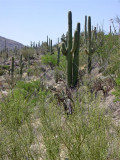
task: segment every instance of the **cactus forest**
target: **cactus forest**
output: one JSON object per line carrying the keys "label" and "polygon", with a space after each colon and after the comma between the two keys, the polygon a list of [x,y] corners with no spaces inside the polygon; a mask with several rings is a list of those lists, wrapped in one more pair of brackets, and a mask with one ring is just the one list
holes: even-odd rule
{"label": "cactus forest", "polygon": [[[0,160],[108,160],[120,160],[120,32],[116,30],[113,21],[109,27],[109,32],[106,34],[102,28],[98,26],[93,26],[92,21],[92,16],[84,15],[84,24],[79,21],[74,30],[73,27],[74,12],[70,11],[68,13],[66,24],[67,31],[60,36],[62,37],[57,37],[57,43],[54,43],[52,37],[46,34],[46,41],[41,40],[37,42],[31,41],[29,46],[20,45],[16,44],[13,49],[9,48],[8,39],[4,39],[4,46],[0,52]],[[120,20],[118,17],[118,24],[120,24]]]}

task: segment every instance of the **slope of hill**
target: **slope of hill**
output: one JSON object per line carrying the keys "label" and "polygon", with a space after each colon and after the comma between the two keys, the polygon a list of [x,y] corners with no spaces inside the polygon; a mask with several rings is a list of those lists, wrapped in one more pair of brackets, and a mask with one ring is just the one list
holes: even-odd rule
{"label": "slope of hill", "polygon": [[6,48],[10,49],[8,50],[12,50],[16,47],[15,46],[19,49],[24,47],[24,45],[20,43],[10,39],[8,39],[4,37],[0,36],[0,51],[4,49],[5,47],[5,39],[6,41]]}

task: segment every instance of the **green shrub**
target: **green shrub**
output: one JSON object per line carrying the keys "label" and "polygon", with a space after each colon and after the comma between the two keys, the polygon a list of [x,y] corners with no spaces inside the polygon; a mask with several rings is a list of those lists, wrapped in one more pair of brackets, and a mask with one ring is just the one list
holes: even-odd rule
{"label": "green shrub", "polygon": [[22,54],[25,59],[25,60],[29,60],[29,57],[30,59],[34,57],[35,51],[35,49],[31,48],[25,48],[21,50]]}
{"label": "green shrub", "polygon": [[0,65],[0,69],[7,70],[11,69],[10,68],[10,66],[6,65]]}
{"label": "green shrub", "polygon": [[54,66],[58,65],[57,64],[57,55],[56,54],[52,54],[52,55],[49,53],[41,57],[42,63]]}
{"label": "green shrub", "polygon": [[5,71],[0,69],[0,76],[2,76],[5,72]]}
{"label": "green shrub", "polygon": [[116,84],[117,84],[115,88],[115,91],[112,93],[114,94],[116,98],[115,97],[115,101],[120,101],[120,78],[119,78],[117,79],[116,80]]}
{"label": "green shrub", "polygon": [[[83,97],[84,97],[84,101],[83,98],[81,103],[79,103],[78,98],[75,102],[74,112],[71,116],[67,117],[66,115],[63,115],[62,106],[58,106],[55,100],[56,99],[47,100],[47,97],[44,97],[44,96],[40,98],[39,107],[39,114],[41,125],[38,127],[40,127],[41,135],[43,138],[43,143],[45,147],[44,153],[42,159],[54,159],[52,160],[61,159],[67,157],[71,160],[75,159],[76,160],[89,160],[87,159],[94,160],[99,160],[97,159],[104,160],[119,157],[120,153],[120,149],[117,148],[117,153],[115,152],[116,148],[120,144],[116,142],[120,137],[119,133],[117,131],[113,126],[114,126],[111,120],[111,117],[105,115],[105,110],[101,108],[99,108],[99,101],[95,100],[91,101],[92,96],[90,93],[86,93]],[[117,127],[118,131],[120,128],[118,127]],[[111,132],[112,129],[112,134]]]}
{"label": "green shrub", "polygon": [[114,55],[114,52],[109,58],[109,63],[105,71],[104,72],[105,75],[112,74],[113,74],[118,77],[120,76],[120,51],[117,51]]}
{"label": "green shrub", "polygon": [[32,106],[24,97],[25,97],[25,93],[24,91],[19,89],[15,89],[5,100],[5,101],[0,104],[0,129],[1,133],[0,134],[0,159],[5,159],[14,160],[21,159],[25,159],[25,157],[31,158],[32,156],[30,152],[30,148],[31,144],[33,141],[33,136],[31,122],[31,115],[33,111],[33,107]]}

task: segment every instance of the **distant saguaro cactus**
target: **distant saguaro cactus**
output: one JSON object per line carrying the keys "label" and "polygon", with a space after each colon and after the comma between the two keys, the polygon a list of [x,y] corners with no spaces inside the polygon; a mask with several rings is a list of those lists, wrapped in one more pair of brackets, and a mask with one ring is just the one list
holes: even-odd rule
{"label": "distant saguaro cactus", "polygon": [[22,59],[22,53],[20,56],[20,68],[19,75],[20,73],[20,78],[22,78],[23,71],[23,67],[24,65]]}
{"label": "distant saguaro cactus", "polygon": [[14,57],[12,57],[11,66],[11,79],[13,83],[14,73]]}
{"label": "distant saguaro cactus", "polygon": [[58,51],[57,64],[57,66],[59,66],[60,60],[60,47],[58,47],[57,51],[58,49]]}
{"label": "distant saguaro cactus", "polygon": [[92,60],[92,56],[91,47],[91,18],[89,15],[88,20],[88,73],[91,73],[92,66],[91,65],[92,61],[91,63]]}
{"label": "distant saguaro cactus", "polygon": [[72,45],[72,13],[70,10],[68,13],[68,32],[67,37],[68,35],[67,43],[67,47],[65,43],[66,42],[62,42],[62,46],[61,50],[64,56],[65,54],[67,61],[67,83],[68,87],[71,87],[72,86],[73,78],[73,61],[72,56],[73,58],[73,53],[76,51],[78,46],[79,46],[78,43],[78,36],[79,38],[78,33],[79,35],[78,31],[79,32],[78,30],[75,31],[74,36],[74,41]]}
{"label": "distant saguaro cactus", "polygon": [[97,32],[96,27],[94,27],[93,34],[93,40],[96,41],[97,39]]}
{"label": "distant saguaro cactus", "polygon": [[47,47],[48,45],[48,35],[47,37]]}
{"label": "distant saguaro cactus", "polygon": [[85,38],[85,43],[87,47],[87,16],[85,16],[85,36],[84,34]]}
{"label": "distant saguaro cactus", "polygon": [[50,53],[53,54],[52,43],[52,39],[50,42]]}

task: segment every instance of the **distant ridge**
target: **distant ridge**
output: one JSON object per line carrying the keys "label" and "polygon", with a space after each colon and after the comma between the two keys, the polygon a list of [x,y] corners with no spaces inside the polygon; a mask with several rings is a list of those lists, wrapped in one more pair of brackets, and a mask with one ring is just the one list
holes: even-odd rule
{"label": "distant ridge", "polygon": [[10,39],[8,39],[4,37],[0,36],[0,51],[4,49],[5,49],[5,39],[6,41],[6,48],[8,48],[8,50],[12,50],[16,47],[15,46],[19,49],[24,47],[24,45],[20,43]]}

